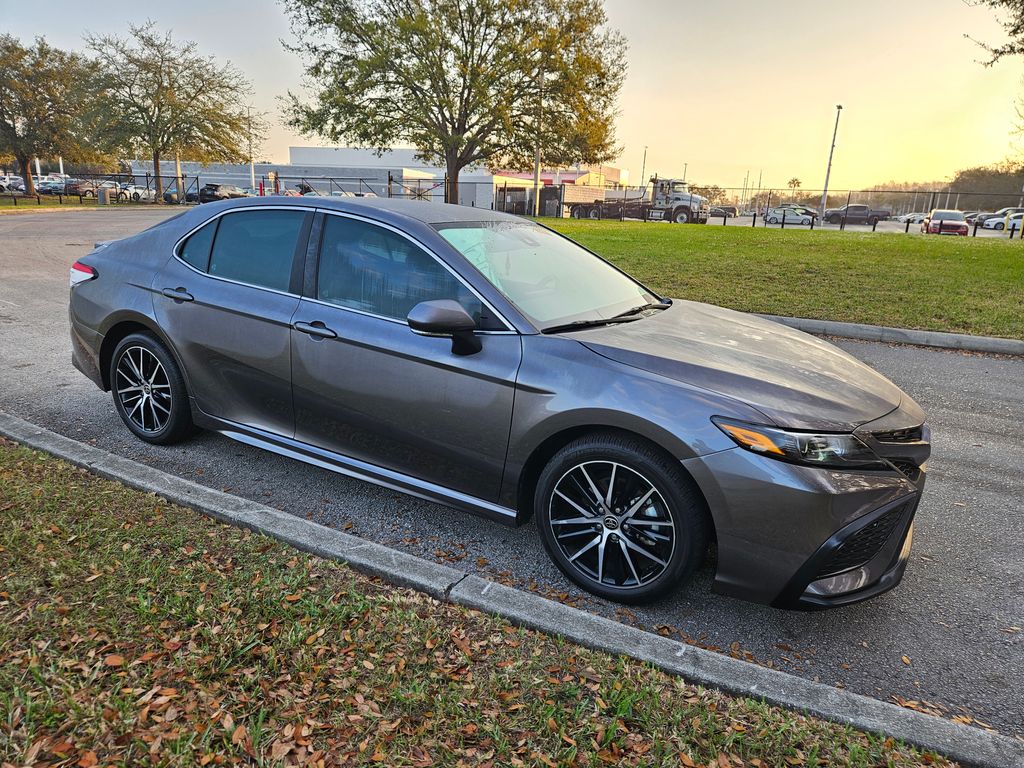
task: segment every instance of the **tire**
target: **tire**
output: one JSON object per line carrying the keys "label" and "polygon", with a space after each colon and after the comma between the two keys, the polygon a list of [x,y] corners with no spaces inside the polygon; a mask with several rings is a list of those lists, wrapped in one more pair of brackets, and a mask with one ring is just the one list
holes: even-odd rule
{"label": "tire", "polygon": [[801,219],[800,224],[806,226],[810,225],[811,221],[809,217],[805,217]]}
{"label": "tire", "polygon": [[[708,547],[709,527],[704,501],[693,482],[672,459],[656,447],[638,438],[614,434],[596,434],[576,439],[555,454],[539,476],[534,498],[537,525],[545,548],[555,565],[570,579],[588,592],[614,601],[632,604],[654,601],[679,587],[702,564]],[[609,484],[612,492],[610,506],[606,505]],[[589,489],[592,481],[598,493]],[[637,508],[629,518],[628,510]]]}
{"label": "tire", "polygon": [[994,229],[1002,231],[1005,227],[1005,226],[1003,222],[999,222],[994,225]]}
{"label": "tire", "polygon": [[165,346],[149,333],[133,333],[124,338],[116,347],[111,357],[109,379],[115,407],[123,422],[136,437],[151,444],[168,445],[179,442],[194,434],[196,429],[192,422],[188,394],[184,379],[176,362]]}
{"label": "tire", "polygon": [[587,217],[592,220],[597,220],[601,219],[601,213],[599,208],[594,207],[587,210]]}
{"label": "tire", "polygon": [[581,209],[577,206],[573,206],[570,210],[570,218],[577,219],[583,218]]}
{"label": "tire", "polygon": [[775,224],[779,223],[779,221],[778,217],[774,216],[768,218],[767,223],[771,224]]}
{"label": "tire", "polygon": [[84,193],[84,197],[90,198],[95,196],[95,195],[94,191],[88,190]]}
{"label": "tire", "polygon": [[673,215],[672,220],[674,223],[681,224],[687,224],[690,219],[689,212],[684,209],[678,209]]}
{"label": "tire", "polygon": [[829,217],[828,221],[832,224],[838,224],[841,222],[841,218],[842,217],[833,215]]}
{"label": "tire", "polygon": [[132,200],[136,202],[138,202],[141,198],[141,196],[139,192],[133,192],[132,195]]}

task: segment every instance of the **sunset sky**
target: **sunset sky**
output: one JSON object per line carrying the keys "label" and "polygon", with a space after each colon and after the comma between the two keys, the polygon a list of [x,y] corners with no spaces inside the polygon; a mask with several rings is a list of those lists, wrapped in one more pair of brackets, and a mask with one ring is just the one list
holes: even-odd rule
{"label": "sunset sky", "polygon": [[[750,0],[695,2],[679,0],[606,0],[611,25],[624,33],[629,41],[628,74],[621,97],[618,136],[624,151],[618,163],[638,179],[645,145],[648,149],[646,171],[681,177],[685,163],[691,181],[738,188],[749,169],[754,185],[761,170],[764,186],[782,187],[795,175],[809,190],[822,185],[837,102],[844,105],[830,187],[838,189],[861,187],[894,179],[921,182],[945,179],[958,169],[1024,155],[1024,137],[1014,137],[1017,98],[1024,94],[1024,60],[1004,61],[988,69],[979,62],[985,53],[965,35],[993,43],[1003,42],[1004,32],[990,9],[960,0],[864,0],[820,3]],[[288,145],[319,145],[318,139],[295,135],[280,123],[277,97],[300,85],[301,63],[279,43],[290,34],[282,7],[270,0],[175,0],[171,2],[57,2],[46,5],[0,0],[0,29],[27,41],[39,34],[58,47],[82,48],[82,33],[124,33],[127,23],[152,19],[181,38],[196,39],[203,52],[233,61],[254,84],[253,106],[271,113],[273,127],[262,154],[274,161],[286,162]]]}

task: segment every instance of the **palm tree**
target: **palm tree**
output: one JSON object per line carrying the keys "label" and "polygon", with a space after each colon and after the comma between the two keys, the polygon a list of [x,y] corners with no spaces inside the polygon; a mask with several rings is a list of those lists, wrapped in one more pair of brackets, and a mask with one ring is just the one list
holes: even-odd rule
{"label": "palm tree", "polygon": [[796,177],[792,177],[788,182],[788,186],[791,190],[791,195],[793,200],[795,200],[796,191],[802,184],[801,180]]}

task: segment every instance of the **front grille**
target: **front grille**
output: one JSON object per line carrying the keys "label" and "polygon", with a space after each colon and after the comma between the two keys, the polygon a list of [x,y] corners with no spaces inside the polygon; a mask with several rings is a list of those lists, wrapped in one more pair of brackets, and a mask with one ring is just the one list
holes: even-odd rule
{"label": "front grille", "polygon": [[907,504],[901,504],[862,528],[843,542],[822,565],[813,580],[825,578],[866,564],[876,555],[892,534],[907,508]]}
{"label": "front grille", "polygon": [[903,474],[912,482],[916,483],[920,479],[921,473],[921,468],[915,462],[908,460],[891,460],[891,464]]}
{"label": "front grille", "polygon": [[872,433],[874,438],[880,442],[885,443],[908,443],[921,441],[923,435],[922,426],[897,430],[877,432]]}

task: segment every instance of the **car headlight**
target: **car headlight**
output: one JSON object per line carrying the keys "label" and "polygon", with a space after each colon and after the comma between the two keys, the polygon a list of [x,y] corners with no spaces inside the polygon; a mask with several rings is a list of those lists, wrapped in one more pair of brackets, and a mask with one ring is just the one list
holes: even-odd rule
{"label": "car headlight", "polygon": [[835,433],[813,433],[794,431],[739,421],[716,416],[711,419],[720,429],[741,447],[764,456],[790,462],[813,466],[843,469],[889,469],[888,465],[855,435]]}

